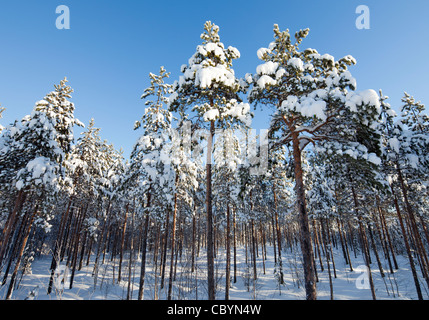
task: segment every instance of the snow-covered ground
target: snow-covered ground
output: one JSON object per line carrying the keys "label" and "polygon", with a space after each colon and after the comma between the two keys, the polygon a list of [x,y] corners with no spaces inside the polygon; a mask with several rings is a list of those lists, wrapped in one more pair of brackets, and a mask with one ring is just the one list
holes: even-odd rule
{"label": "snow-covered ground", "polygon": [[[122,280],[117,283],[118,269],[118,257],[113,262],[106,256],[105,264],[100,266],[95,289],[94,290],[93,258],[87,266],[76,272],[72,290],[68,286],[69,274],[66,279],[63,291],[53,290],[52,294],[47,296],[47,287],[49,282],[51,257],[43,257],[34,261],[32,267],[32,273],[25,275],[13,294],[12,299],[23,300],[34,295],[34,299],[41,300],[123,300],[127,298],[129,269],[128,268],[128,256],[125,256],[122,266]],[[283,251],[283,266],[285,285],[279,285],[276,277],[273,252],[273,248],[268,248],[264,274],[260,247],[257,262],[258,279],[254,284],[252,273],[253,268],[249,261],[246,265],[244,248],[237,248],[237,282],[231,284],[230,295],[230,300],[302,300],[306,298],[302,282],[302,271],[299,250],[292,253],[288,250]],[[363,260],[360,255],[351,262],[355,271],[350,271],[339,251],[334,251],[336,274],[336,279],[331,266],[334,300],[372,300],[371,290],[368,285]],[[383,265],[386,277],[382,278],[374,259],[371,270],[375,286],[377,299],[418,299],[407,258],[397,255],[399,268],[393,275],[388,272],[387,264]],[[173,283],[173,300],[203,300],[207,298],[206,285],[206,259],[202,250],[197,261],[197,273],[191,273],[188,255],[184,252],[181,260],[178,258],[176,279]],[[225,276],[225,253],[219,249],[215,271],[217,280],[217,299],[224,300]],[[330,299],[330,289],[328,271],[325,260],[323,261],[325,270],[321,270],[317,259],[318,280],[317,287],[318,299],[325,300]],[[145,284],[144,299],[154,299],[155,278],[152,266],[152,256],[148,254]],[[131,299],[137,299],[139,286],[140,268],[140,261],[134,258],[135,262],[132,270]],[[169,260],[167,260],[167,267],[165,275],[165,287],[158,292],[158,299],[166,299],[167,294],[169,271]],[[429,299],[428,290],[421,276],[420,278],[424,299]],[[0,288],[0,298],[4,299],[7,289],[7,284]],[[231,278],[233,275],[233,262],[231,258]],[[157,277],[157,286],[159,289],[160,277]]]}

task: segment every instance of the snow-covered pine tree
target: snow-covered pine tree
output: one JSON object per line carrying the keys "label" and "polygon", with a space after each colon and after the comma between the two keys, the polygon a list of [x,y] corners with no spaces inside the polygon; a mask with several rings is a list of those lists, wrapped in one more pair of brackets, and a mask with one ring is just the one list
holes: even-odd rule
{"label": "snow-covered pine tree", "polygon": [[[98,277],[99,263],[100,254],[103,252],[103,262],[104,260],[104,253],[106,249],[106,243],[112,240],[108,238],[110,234],[108,230],[111,228],[119,228],[119,224],[125,233],[124,223],[124,208],[127,209],[126,204],[129,204],[131,200],[123,197],[128,195],[124,194],[123,190],[126,185],[126,163],[125,163],[122,150],[116,150],[113,145],[103,139],[99,153],[101,156],[99,160],[99,164],[101,171],[101,176],[99,180],[96,184],[96,191],[98,204],[100,212],[101,227],[100,234],[96,236],[98,239],[94,265],[93,269],[94,287],[96,286]],[[118,245],[116,236],[113,241]],[[128,213],[126,212],[125,219]]]}
{"label": "snow-covered pine tree", "polygon": [[70,153],[72,144],[74,141],[73,127],[76,126],[84,127],[83,123],[74,117],[74,112],[75,108],[74,103],[69,101],[73,92],[73,89],[67,85],[67,80],[65,77],[58,85],[54,85],[55,90],[47,94],[44,99],[36,103],[36,109],[44,112],[54,119],[55,119],[55,129],[57,132],[57,140],[61,148],[67,157]]}
{"label": "snow-covered pine tree", "polygon": [[285,215],[293,206],[294,202],[290,200],[294,198],[292,193],[293,187],[292,183],[293,177],[291,173],[293,169],[290,161],[286,146],[283,146],[278,149],[271,152],[269,159],[269,174],[268,178],[271,185],[271,193],[272,201],[270,206],[273,231],[274,242],[276,241],[277,245],[274,243],[274,254],[276,267],[275,270],[276,276],[278,280],[278,286],[284,285],[284,280],[282,254],[282,234],[280,228],[280,215]]}
{"label": "snow-covered pine tree", "polygon": [[309,33],[309,29],[301,30],[295,34],[295,41],[292,40],[289,31],[280,31],[278,25],[274,25],[274,41],[266,48],[259,49],[257,55],[264,63],[258,66],[256,76],[246,78],[249,83],[253,81],[254,85],[249,95],[249,102],[271,105],[276,108],[271,123],[271,136],[277,140],[274,145],[290,144],[292,146],[294,163],[294,173],[296,185],[297,205],[300,219],[301,237],[306,294],[307,299],[317,299],[312,246],[306,205],[302,163],[302,152],[308,144],[316,145],[319,141],[334,141],[346,143],[350,140],[368,144],[376,151],[378,142],[374,123],[379,113],[379,104],[378,95],[372,90],[365,91],[360,93],[354,93],[356,82],[348,70],[348,66],[357,63],[353,57],[347,56],[339,60],[328,54],[321,55],[314,49],[299,50],[299,46]]}
{"label": "snow-covered pine tree", "polygon": [[192,160],[192,150],[189,145],[191,138],[186,130],[182,130],[190,123],[186,124],[187,118],[186,114],[181,113],[177,127],[182,128],[181,133],[175,130],[170,130],[170,140],[165,146],[163,150],[166,154],[163,158],[164,165],[169,165],[173,173],[170,177],[171,186],[168,188],[174,191],[174,196],[172,230],[171,243],[170,272],[167,299],[172,300],[173,265],[173,261],[175,251],[176,233],[176,221],[179,220],[178,214],[180,205],[183,213],[192,211],[195,192],[198,188],[198,179],[201,169],[197,161]]}
{"label": "snow-covered pine tree", "polygon": [[[172,158],[170,158],[173,114],[165,108],[168,101],[167,95],[172,94],[172,85],[165,83],[165,79],[169,78],[170,73],[166,72],[165,68],[161,66],[159,76],[152,73],[149,74],[150,82],[150,86],[145,89],[141,98],[146,99],[145,103],[146,107],[145,112],[140,121],[136,121],[134,128],[136,130],[141,128],[145,131],[135,144],[132,152],[129,173],[127,179],[127,184],[133,184],[140,195],[136,198],[142,203],[146,201],[144,205],[145,209],[145,227],[143,240],[143,255],[141,269],[141,274],[139,292],[139,299],[143,298],[144,281],[148,223],[149,219],[158,219],[167,221],[167,226],[165,235],[168,236],[168,223],[170,219],[169,211],[174,210],[175,194],[175,189],[176,177],[174,169],[171,165]],[[153,100],[149,99],[151,97],[155,98]],[[160,210],[162,206],[164,210]]]}
{"label": "snow-covered pine tree", "polygon": [[423,133],[429,131],[429,117],[425,112],[425,106],[420,101],[416,101],[414,97],[405,92],[404,96],[401,100],[403,104],[401,108],[401,122],[408,127],[411,131]]}
{"label": "snow-covered pine tree", "polygon": [[[226,265],[225,280],[226,284],[225,289],[225,300],[229,299],[231,269],[230,265],[231,257],[231,234],[232,212],[237,204],[239,189],[238,168],[241,164],[241,151],[239,141],[232,129],[226,129],[219,133],[215,142],[213,151],[214,161],[213,184],[214,194],[213,199],[216,206],[216,211],[222,214],[219,218],[224,219],[226,224]],[[225,218],[223,215],[225,212]]]}
{"label": "snow-covered pine tree", "polygon": [[[87,128],[77,140],[77,143],[71,147],[70,156],[66,159],[65,163],[67,179],[62,186],[63,196],[67,197],[66,206],[58,224],[58,230],[56,240],[54,243],[53,255],[51,263],[51,274],[47,292],[50,294],[53,288],[54,275],[59,261],[63,258],[60,254],[65,241],[64,234],[66,227],[66,221],[72,213],[70,209],[73,206],[95,205],[101,200],[100,191],[102,180],[102,175],[104,171],[103,164],[104,155],[103,150],[103,143],[99,135],[100,129],[94,127],[94,119],[91,119]],[[85,229],[89,231],[90,238],[95,236],[97,230],[94,227],[99,225],[99,221],[95,217],[89,214],[95,210],[89,209],[85,211],[88,213],[84,220]]]}
{"label": "snow-covered pine tree", "polygon": [[243,122],[250,125],[249,104],[241,102],[239,94],[244,91],[241,81],[236,78],[232,65],[233,60],[240,58],[240,52],[234,47],[225,48],[219,37],[219,27],[207,20],[204,27],[204,32],[201,36],[203,43],[197,46],[196,52],[189,60],[187,65],[183,65],[181,69],[182,75],[174,84],[174,92],[170,97],[170,110],[174,111],[191,109],[195,116],[195,123],[208,131],[206,170],[206,190],[207,230],[208,294],[209,300],[215,300],[213,227],[211,170],[213,141],[216,129],[224,128],[225,123]]}
{"label": "snow-covered pine tree", "polygon": [[[416,218],[418,217],[424,228],[425,226],[419,211],[413,208],[409,193],[414,189],[421,190],[426,188],[429,164],[427,155],[427,151],[429,147],[429,137],[427,133],[427,118],[424,114],[424,105],[420,103],[416,103],[413,97],[406,94],[402,100],[404,104],[401,109],[401,116],[397,117],[396,113],[391,109],[390,104],[385,101],[389,98],[380,92],[380,98],[382,107],[383,125],[383,170],[389,182],[394,203],[412,272],[417,294],[419,299],[423,299],[421,287],[418,278],[410,242],[414,239],[416,251],[421,259],[420,266],[423,274],[428,273],[428,262],[426,250],[423,245]],[[399,205],[399,201],[403,201],[403,207],[405,209],[411,233],[408,237]],[[398,194],[397,189],[402,193],[402,197]]]}
{"label": "snow-covered pine tree", "polygon": [[0,254],[0,258],[3,258],[5,248],[11,234],[15,219],[19,219],[18,214],[26,198],[34,201],[30,211],[26,211],[23,217],[28,223],[25,231],[27,236],[23,238],[19,252],[12,275],[7,294],[7,299],[11,298],[17,274],[21,260],[28,238],[34,220],[39,213],[41,203],[50,195],[54,194],[59,191],[59,183],[60,179],[64,178],[64,169],[63,165],[64,153],[57,141],[57,133],[55,129],[55,119],[50,117],[51,114],[38,110],[36,105],[32,114],[22,119],[21,123],[17,123],[9,129],[6,135],[9,139],[8,144],[2,151],[0,155],[0,162],[5,166],[15,164],[9,172],[8,178],[12,180],[7,182],[11,188],[10,192],[17,192],[14,208],[9,217],[3,244]]}

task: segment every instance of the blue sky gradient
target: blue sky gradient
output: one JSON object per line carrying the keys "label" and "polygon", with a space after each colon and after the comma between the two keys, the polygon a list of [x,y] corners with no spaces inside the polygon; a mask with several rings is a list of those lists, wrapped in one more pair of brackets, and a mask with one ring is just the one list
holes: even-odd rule
{"label": "blue sky gradient", "polygon": [[[32,1],[28,0],[12,1],[0,0],[0,103],[6,110],[0,124],[6,125],[30,113],[35,103],[55,88],[52,87],[66,76],[75,91],[72,99],[76,107],[75,116],[86,124],[94,117],[96,126],[101,128],[101,135],[118,149],[122,147],[127,158],[140,132],[133,131],[133,124],[144,113],[144,102],[139,98],[149,84],[148,72],[158,72],[161,65],[171,72],[171,83],[180,76],[180,65],[187,63],[199,43],[205,20],[210,20],[220,26],[221,41],[227,46],[232,45],[241,52],[241,58],[235,62],[234,67],[237,76],[242,77],[247,73],[254,73],[259,62],[255,51],[268,45],[273,39],[273,24],[277,22],[282,30],[289,28],[292,34],[301,29],[310,28],[310,35],[301,45],[302,49],[310,47],[339,58],[351,54],[359,63],[350,69],[358,84],[358,90],[380,89],[391,98],[389,102],[398,109],[404,90],[424,103],[428,103],[429,49],[429,1],[346,0],[267,1],[160,1],[54,0]],[[70,7],[71,30],[58,30],[55,25],[57,15],[54,10],[61,4]],[[371,30],[358,30],[355,25],[357,6],[363,4],[370,8]],[[254,124],[255,129],[267,128],[270,110],[258,111]]]}

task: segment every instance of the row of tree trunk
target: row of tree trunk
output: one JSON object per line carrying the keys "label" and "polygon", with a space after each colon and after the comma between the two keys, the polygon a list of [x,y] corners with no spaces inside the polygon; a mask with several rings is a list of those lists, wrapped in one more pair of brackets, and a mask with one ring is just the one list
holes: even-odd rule
{"label": "row of tree trunk", "polygon": [[[176,194],[173,207],[164,221],[152,220],[148,210],[140,217],[136,216],[134,203],[127,204],[122,208],[109,202],[99,215],[101,223],[96,239],[84,228],[84,222],[90,210],[96,210],[95,204],[70,198],[64,206],[64,211],[58,218],[53,236],[51,271],[47,293],[63,289],[58,273],[59,265],[65,265],[70,273],[68,285],[72,289],[76,272],[93,261],[94,286],[97,286],[100,265],[108,258],[117,263],[114,282],[128,281],[127,299],[132,299],[132,283],[134,283],[136,261],[141,257],[141,264],[138,299],[144,299],[144,289],[148,263],[154,265],[155,289],[154,298],[159,299],[160,291],[166,287],[167,299],[174,299],[173,290],[177,275],[177,263],[186,264],[190,274],[194,274],[195,280],[199,271],[197,260],[203,250],[209,248],[210,240],[207,231],[207,225],[203,220],[204,214],[196,210],[190,218],[180,211],[180,202]],[[315,285],[318,280],[318,272],[328,271],[332,299],[334,299],[333,280],[336,276],[336,264],[333,248],[340,248],[344,260],[353,272],[352,256],[363,255],[368,274],[372,297],[376,300],[372,269],[377,268],[383,278],[388,273],[393,274],[398,268],[397,255],[404,251],[409,261],[418,298],[423,299],[420,275],[422,274],[425,285],[429,287],[429,264],[427,250],[429,238],[423,217],[413,211],[407,200],[407,192],[405,185],[398,191],[392,185],[392,191],[396,217],[386,210],[387,204],[379,200],[376,208],[372,208],[372,216],[370,220],[360,215],[359,193],[352,187],[355,221],[339,209],[337,216],[313,217],[309,220],[309,244],[303,244],[311,249],[311,270],[304,272],[303,284],[308,286],[306,272],[311,272]],[[224,219],[219,216],[213,216],[213,260],[225,253],[225,300],[229,299],[231,284],[237,282],[238,247],[245,246],[245,261],[251,268],[250,278],[255,283],[260,273],[264,273],[268,247],[272,248],[279,284],[284,284],[284,274],[282,256],[287,249],[303,248],[302,227],[300,220],[286,223],[285,218],[280,218],[277,207],[272,208],[263,219],[237,222],[235,208],[227,204]],[[25,252],[33,250],[30,238],[38,236],[34,229],[34,222],[39,213],[39,200],[20,191],[17,195],[14,207],[10,213],[1,234],[0,263],[3,273],[2,285],[8,284],[6,299],[10,299],[20,274],[24,269]],[[399,206],[398,195],[404,199],[404,209]],[[399,221],[399,229],[385,217]],[[388,270],[383,269],[382,257],[387,261]],[[212,270],[218,272],[218,264],[214,263]],[[150,193],[145,207],[150,208]],[[219,283],[215,276],[215,291]],[[124,268],[124,263],[127,258],[128,269]]]}

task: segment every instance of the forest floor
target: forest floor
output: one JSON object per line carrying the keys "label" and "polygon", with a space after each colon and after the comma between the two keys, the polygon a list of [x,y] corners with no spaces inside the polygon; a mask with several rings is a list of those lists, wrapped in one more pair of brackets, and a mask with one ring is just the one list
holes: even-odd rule
{"label": "forest floor", "polygon": [[[62,285],[60,281],[50,295],[46,295],[49,281],[51,256],[37,258],[32,265],[32,272],[24,275],[12,295],[12,299],[19,300],[31,299],[42,300],[122,300],[127,299],[129,270],[129,256],[124,256],[122,266],[121,281],[117,282],[119,257],[112,260],[106,255],[105,263],[100,265],[96,287],[92,275],[95,257],[91,257],[89,265],[84,265],[80,271],[76,270],[72,289],[69,290],[70,270],[64,279],[64,290],[60,290]],[[287,249],[283,251],[283,262],[284,284],[279,286],[274,259],[273,248],[268,247],[264,273],[261,248],[257,260],[257,280],[253,281],[253,267],[250,260],[250,253],[246,264],[245,248],[237,248],[237,281],[231,283],[230,300],[305,300],[305,293],[302,283],[303,277],[299,250],[291,251]],[[372,300],[365,266],[361,254],[356,257],[351,252],[353,272],[345,262],[340,250],[334,250],[336,278],[331,263],[331,271],[333,287],[333,296],[335,300]],[[374,256],[371,269],[377,299],[385,299],[416,300],[417,296],[414,283],[407,258],[398,254],[397,258],[399,267],[392,275],[389,271],[387,262],[382,261],[385,274],[384,279],[381,275]],[[172,294],[173,300],[207,300],[206,258],[202,249],[196,261],[196,272],[190,273],[190,256],[183,252],[182,259],[178,259],[175,279]],[[169,275],[169,260],[167,260],[164,289],[159,289],[160,277],[154,278],[152,255],[147,255],[144,300],[154,300],[155,285],[158,289],[158,300],[166,299]],[[330,300],[330,287],[328,270],[324,256],[323,259],[324,270],[322,273],[318,259],[316,260],[318,275],[317,292],[319,300]],[[224,250],[219,250],[216,261],[217,299],[223,300],[225,296],[225,257]],[[135,257],[131,271],[130,298],[137,299],[138,295],[140,271],[140,261]],[[424,299],[429,299],[428,289],[419,272]],[[8,285],[0,286],[0,299],[4,299]],[[233,277],[233,259],[231,259],[231,277]],[[380,253],[380,259],[384,254]]]}

